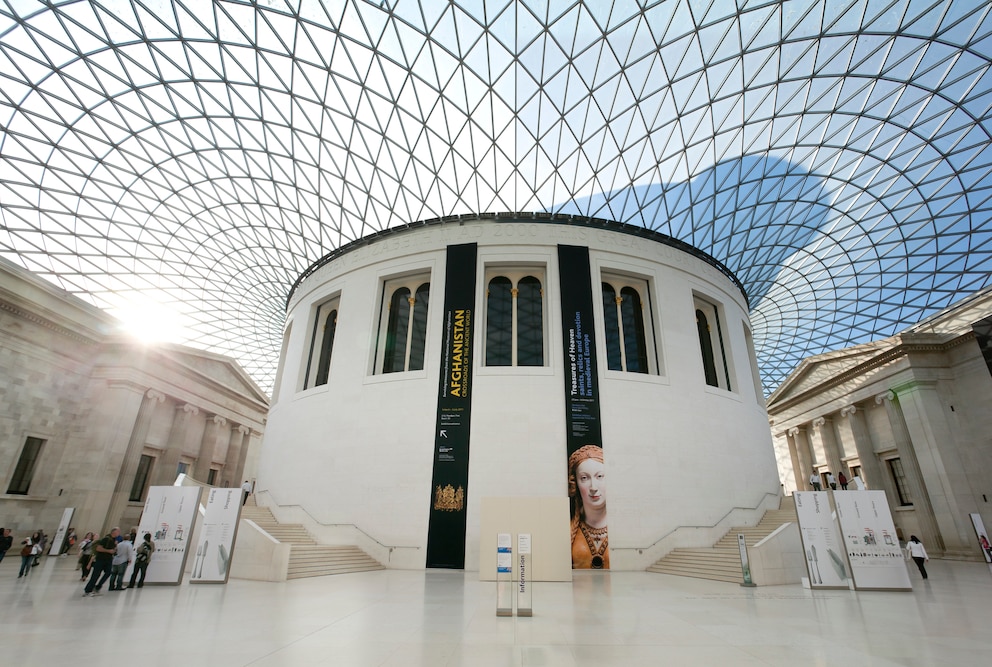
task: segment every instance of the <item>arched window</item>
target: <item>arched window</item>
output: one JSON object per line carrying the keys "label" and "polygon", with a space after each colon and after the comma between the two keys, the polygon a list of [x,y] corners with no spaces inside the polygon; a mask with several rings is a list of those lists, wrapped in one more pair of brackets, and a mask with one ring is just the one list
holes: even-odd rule
{"label": "arched window", "polygon": [[486,366],[512,366],[512,315],[513,309],[512,282],[504,276],[498,276],[489,281],[487,293],[487,321]]}
{"label": "arched window", "polygon": [[650,326],[651,317],[645,318],[646,299],[641,295],[648,295],[647,282],[642,279],[604,274],[602,285],[602,293],[607,364],[608,370],[642,373],[656,372],[652,365],[656,360]]}
{"label": "arched window", "polygon": [[713,304],[699,297],[694,297],[695,316],[706,385],[732,390],[726,347],[725,349],[718,308]]}
{"label": "arched window", "polygon": [[705,313],[698,308],[695,312],[697,328],[697,332],[699,339],[706,383],[711,386],[719,386],[714,355],[709,323]]}
{"label": "arched window", "polygon": [[384,284],[383,294],[386,314],[379,319],[381,323],[379,352],[381,373],[388,373],[423,370],[425,361],[426,339],[429,303],[430,282],[424,281],[423,275],[408,278],[388,281]]}
{"label": "arched window", "polygon": [[402,287],[393,292],[389,302],[389,313],[386,334],[385,350],[382,369],[383,373],[397,372],[406,370],[407,345],[408,333],[410,329],[411,305],[410,289]]}
{"label": "arched window", "polygon": [[317,305],[314,315],[314,322],[303,385],[304,389],[325,385],[328,381],[338,312],[338,296]]}
{"label": "arched window", "polygon": [[517,295],[517,366],[544,366],[543,307],[543,292],[540,280],[532,276],[526,276],[518,282]]}
{"label": "arched window", "polygon": [[487,285],[485,362],[486,366],[543,366],[545,362],[544,304],[541,272],[535,277],[535,269],[512,269],[503,267],[489,272],[499,274],[491,276]]}
{"label": "arched window", "polygon": [[321,344],[320,353],[315,386],[320,386],[327,383],[331,356],[337,320],[337,309],[328,312],[323,325],[323,336]]}

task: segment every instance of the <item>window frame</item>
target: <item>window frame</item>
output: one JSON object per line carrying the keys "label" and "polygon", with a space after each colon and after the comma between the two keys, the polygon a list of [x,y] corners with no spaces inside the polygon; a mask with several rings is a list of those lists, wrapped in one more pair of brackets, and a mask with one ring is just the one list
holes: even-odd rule
{"label": "window frame", "polygon": [[901,457],[896,456],[885,459],[886,467],[893,484],[893,488],[900,507],[906,508],[915,506],[913,499],[908,487],[908,479],[901,461]]}
{"label": "window frame", "polygon": [[[699,344],[700,360],[703,366],[703,376],[706,386],[730,392],[734,392],[734,387],[731,358],[728,341],[724,331],[726,319],[722,305],[718,302],[693,291],[693,320],[696,324],[697,340]],[[714,366],[716,384],[711,383],[707,373],[707,355],[699,319],[700,312],[705,316],[707,328],[707,337],[710,347],[710,359]]]}
{"label": "window frame", "polygon": [[[511,368],[520,369],[536,369],[549,367],[549,335],[548,324],[549,314],[547,282],[548,272],[546,263],[524,263],[488,262],[484,264],[482,284],[484,291],[481,301],[483,305],[483,314],[481,367],[489,369]],[[520,364],[521,339],[520,335],[519,292],[521,281],[528,278],[535,279],[539,286],[538,294],[540,299],[541,364]],[[509,314],[510,328],[509,335],[510,357],[508,364],[490,364],[490,284],[498,278],[503,278],[510,282],[510,310]]]}
{"label": "window frame", "polygon": [[[138,503],[144,501],[151,476],[155,466],[156,457],[151,454],[142,453],[140,458],[138,464],[129,494],[128,501]],[[141,466],[147,462],[147,465],[143,471]],[[140,489],[138,490],[139,478],[141,483]]]}
{"label": "window frame", "polygon": [[[337,320],[340,314],[340,291],[315,304],[312,309],[313,316],[302,388],[304,391],[324,386],[328,383],[330,376],[330,366],[332,362],[334,341],[336,337]],[[327,337],[327,320],[333,314],[334,316],[333,327],[329,341]]]}
{"label": "window frame", "polygon": [[[428,268],[396,276],[388,276],[380,278],[378,306],[374,353],[371,374],[380,377],[386,377],[412,373],[424,373],[427,363],[433,284],[432,271]],[[405,325],[403,351],[403,368],[385,371],[388,348],[394,344],[390,337],[390,329],[391,323],[399,327],[399,322],[391,319],[392,303],[397,293],[403,289],[407,289],[414,300],[408,313]],[[418,303],[423,301],[426,295],[426,304]]]}
{"label": "window frame", "polygon": [[30,487],[39,468],[39,464],[48,440],[37,436],[27,435],[19,453],[17,462],[13,468],[6,492],[9,495],[29,495]]}
{"label": "window frame", "polygon": [[[603,309],[602,326],[605,367],[606,372],[621,373],[628,377],[658,376],[662,374],[662,368],[659,350],[657,321],[652,280],[646,276],[602,266],[599,269],[599,301]],[[623,296],[626,289],[635,292],[640,303],[640,316],[641,332],[633,331],[635,338],[639,333],[644,348],[643,353],[646,366],[644,370],[629,370],[628,355],[628,344],[630,333],[626,328],[625,321]],[[613,301],[615,310],[608,314],[603,285],[609,285],[614,291],[614,299],[619,298],[621,302]],[[611,368],[610,348],[615,345],[619,354],[620,368]],[[616,330],[611,330],[615,324]]]}

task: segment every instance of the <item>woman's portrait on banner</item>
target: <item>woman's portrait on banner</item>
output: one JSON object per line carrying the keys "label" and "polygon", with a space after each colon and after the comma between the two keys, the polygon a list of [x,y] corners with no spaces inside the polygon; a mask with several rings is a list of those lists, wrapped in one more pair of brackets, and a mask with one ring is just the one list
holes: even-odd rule
{"label": "woman's portrait on banner", "polygon": [[602,447],[589,444],[578,449],[570,455],[568,462],[568,489],[571,513],[571,556],[573,569],[609,569],[609,555],[607,521],[605,467]]}

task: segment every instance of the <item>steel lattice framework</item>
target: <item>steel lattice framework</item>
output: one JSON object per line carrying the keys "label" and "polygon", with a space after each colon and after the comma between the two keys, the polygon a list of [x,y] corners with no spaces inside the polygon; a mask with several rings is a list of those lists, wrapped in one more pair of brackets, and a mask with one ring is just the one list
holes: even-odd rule
{"label": "steel lattice framework", "polygon": [[113,314],[153,301],[186,323],[184,343],[233,355],[266,390],[275,376],[288,289],[307,266],[332,250],[367,234],[433,217],[484,211],[546,211],[612,219],[672,235],[712,255],[736,273],[747,290],[765,388],[769,391],[806,355],[886,336],[992,282],[992,17],[989,2],[948,0],[628,1],[346,0],[44,2],[0,1],[0,253]]}

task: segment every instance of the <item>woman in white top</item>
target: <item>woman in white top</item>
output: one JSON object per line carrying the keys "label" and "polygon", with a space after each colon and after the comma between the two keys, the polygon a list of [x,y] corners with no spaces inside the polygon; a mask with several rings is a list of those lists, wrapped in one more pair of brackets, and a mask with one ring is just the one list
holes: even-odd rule
{"label": "woman in white top", "polygon": [[924,580],[928,578],[927,572],[924,566],[924,562],[928,560],[927,553],[924,546],[916,536],[912,534],[910,541],[907,545],[910,555],[915,562]]}

